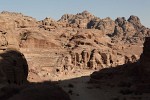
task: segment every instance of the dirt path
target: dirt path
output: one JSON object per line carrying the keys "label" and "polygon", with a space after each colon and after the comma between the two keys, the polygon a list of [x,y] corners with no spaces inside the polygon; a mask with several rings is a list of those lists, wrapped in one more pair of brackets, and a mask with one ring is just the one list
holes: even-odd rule
{"label": "dirt path", "polygon": [[72,100],[150,100],[150,98],[149,94],[136,95],[131,93],[132,94],[125,95],[120,93],[121,90],[124,90],[124,88],[115,86],[112,87],[112,86],[105,84],[106,85],[95,84],[87,83],[89,82],[91,73],[95,72],[91,70],[80,70],[78,71],[75,72],[77,73],[73,73],[71,72],[67,74],[63,74],[51,76],[43,77],[37,77],[36,82],[37,80],[40,81],[49,80],[54,81],[59,83],[57,84],[61,87],[70,95],[71,99]]}
{"label": "dirt path", "polygon": [[[112,90],[108,88],[110,87],[100,87],[95,84],[90,84],[88,83],[90,79],[90,74],[87,76],[83,76],[76,78],[65,80],[62,81],[58,84],[67,92],[68,92],[71,98],[71,100],[100,100],[101,97],[101,100],[111,100],[111,99],[116,97],[117,99],[116,95],[117,91],[116,90]],[[114,91],[113,93],[111,92]]]}
{"label": "dirt path", "polygon": [[[72,100],[99,100],[99,98],[101,98],[100,92],[99,89],[94,88],[92,85],[87,83],[89,81],[89,77],[87,76],[83,77],[82,77],[74,79],[64,81],[60,83],[60,86],[63,87],[64,90],[69,93]],[[102,99],[104,100],[104,98]]]}
{"label": "dirt path", "polygon": [[121,90],[125,90],[121,87],[114,86],[114,87],[108,85],[107,87],[107,85],[103,86],[101,86],[97,84],[93,84],[89,83],[90,77],[89,78],[90,74],[90,71],[88,76],[86,73],[86,76],[82,75],[81,77],[69,79],[60,81],[59,84],[70,96],[71,98],[71,100],[150,100],[150,98],[149,94],[145,94],[139,95],[133,94],[133,93],[126,95],[120,93]]}

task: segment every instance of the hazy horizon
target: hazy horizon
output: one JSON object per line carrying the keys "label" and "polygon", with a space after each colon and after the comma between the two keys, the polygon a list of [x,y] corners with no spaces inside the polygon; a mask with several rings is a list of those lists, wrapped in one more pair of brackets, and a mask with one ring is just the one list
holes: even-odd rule
{"label": "hazy horizon", "polygon": [[89,0],[85,1],[77,0],[73,1],[67,0],[60,1],[56,0],[48,0],[38,1],[34,0],[30,1],[29,0],[23,1],[19,0],[7,1],[0,0],[0,12],[4,11],[17,12],[22,13],[25,15],[33,17],[37,19],[37,20],[41,20],[45,18],[46,17],[50,17],[56,20],[60,19],[63,14],[74,14],[83,12],[85,10],[89,11],[89,12],[98,17],[103,18],[109,17],[113,19],[113,20],[117,18],[118,17],[124,17],[127,19],[132,15],[138,16],[140,19],[142,24],[145,26],[150,28],[150,22],[149,17],[150,19],[150,13],[146,13],[150,10],[150,1],[148,0],[143,0],[145,1],[139,0],[116,0],[97,0],[93,1]]}

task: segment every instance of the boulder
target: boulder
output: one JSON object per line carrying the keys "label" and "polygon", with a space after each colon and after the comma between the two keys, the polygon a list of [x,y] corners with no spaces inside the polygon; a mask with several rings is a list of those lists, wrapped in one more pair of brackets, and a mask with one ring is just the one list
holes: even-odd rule
{"label": "boulder", "polygon": [[28,70],[28,65],[26,60],[23,54],[16,50],[10,49],[11,50],[7,50],[0,54],[0,71],[1,69],[0,73],[1,71],[0,75],[1,73],[0,81],[1,83],[0,84],[6,83],[9,84],[16,84],[18,85],[23,84],[27,82]]}

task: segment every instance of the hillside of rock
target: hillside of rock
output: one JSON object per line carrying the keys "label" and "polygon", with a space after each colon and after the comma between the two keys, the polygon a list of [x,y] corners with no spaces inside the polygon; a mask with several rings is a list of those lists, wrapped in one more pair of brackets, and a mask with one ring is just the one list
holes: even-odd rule
{"label": "hillside of rock", "polygon": [[111,68],[103,69],[99,71],[93,73],[91,76],[90,82],[93,83],[98,83],[101,87],[102,83],[104,85],[108,85],[115,87],[122,87],[122,91],[119,91],[123,94],[128,95],[129,92],[129,94],[133,94],[133,93],[138,95],[140,93],[141,95],[145,93],[150,93],[150,86],[149,88],[150,80],[150,73],[149,75],[150,67],[149,62],[150,58],[149,51],[150,51],[149,46],[150,48],[150,37],[146,37],[145,40],[143,49],[143,53],[141,54],[140,58],[137,62],[124,64],[125,65],[116,66],[115,68]]}
{"label": "hillside of rock", "polygon": [[42,78],[54,74],[61,73],[66,74],[70,71],[74,71],[77,69],[92,69],[96,70],[113,67],[124,64],[128,63],[132,63],[136,62],[139,58],[141,53],[142,53],[144,38],[149,36],[150,30],[141,24],[140,19],[136,16],[132,16],[127,20],[123,17],[118,17],[115,21],[108,17],[103,19],[95,16],[87,11],[84,11],[75,15],[71,14],[65,14],[57,21],[53,19],[48,17],[43,20],[38,21],[34,18],[18,13],[4,11],[0,13],[0,52],[2,53],[9,48],[13,48],[18,50],[25,55],[29,66],[29,79],[34,80],[33,76],[37,76]]}

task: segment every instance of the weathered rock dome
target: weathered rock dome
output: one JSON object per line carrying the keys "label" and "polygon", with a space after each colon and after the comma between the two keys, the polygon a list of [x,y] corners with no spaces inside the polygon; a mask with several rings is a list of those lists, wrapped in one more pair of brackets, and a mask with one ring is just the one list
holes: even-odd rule
{"label": "weathered rock dome", "polygon": [[23,54],[20,52],[16,50],[8,50],[4,51],[4,52],[0,54],[0,76],[1,74],[0,79],[0,84],[6,83],[11,84],[15,84],[19,85],[24,83],[27,82],[28,70],[28,65],[26,60]]}

